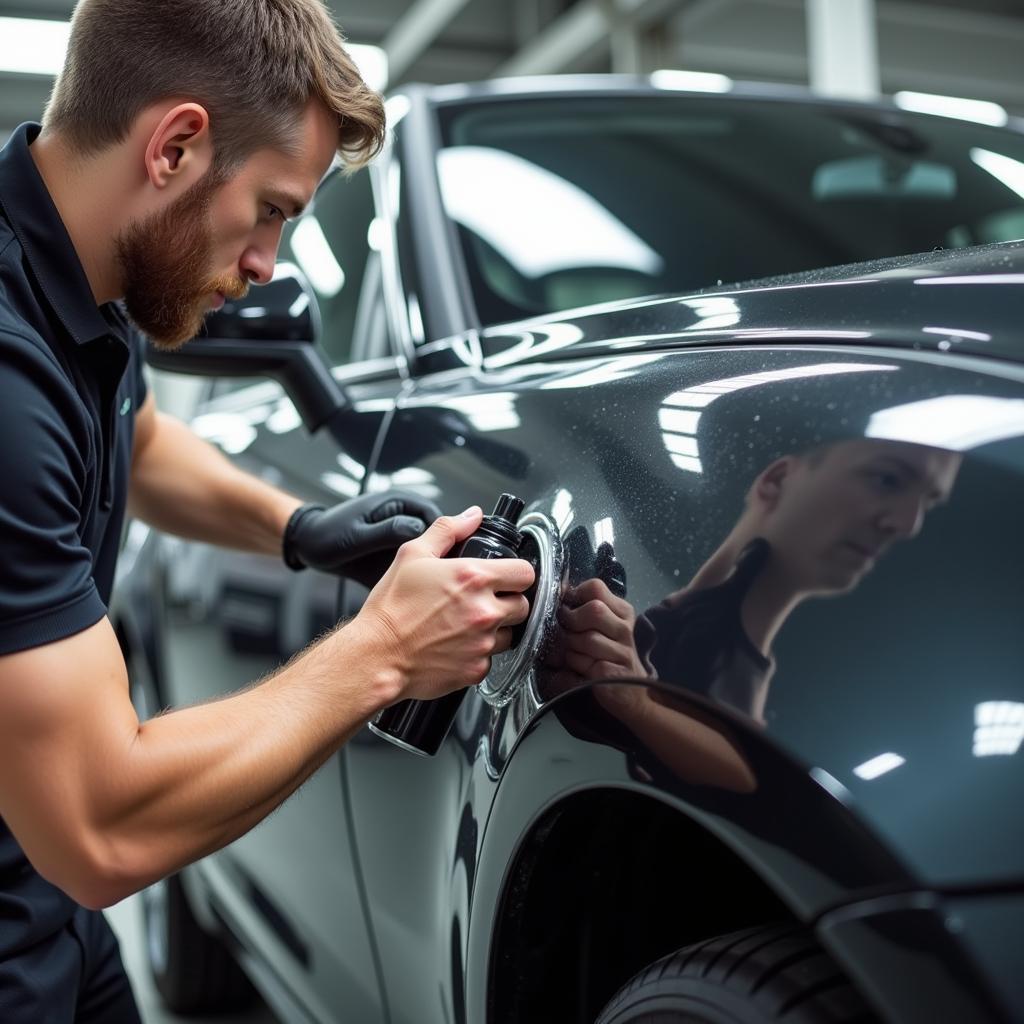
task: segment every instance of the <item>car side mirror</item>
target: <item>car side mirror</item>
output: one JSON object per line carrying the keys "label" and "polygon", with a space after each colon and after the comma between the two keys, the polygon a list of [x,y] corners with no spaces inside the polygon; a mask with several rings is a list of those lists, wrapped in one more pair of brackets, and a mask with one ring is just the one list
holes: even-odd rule
{"label": "car side mirror", "polygon": [[348,403],[344,390],[335,380],[316,345],[320,332],[320,314],[315,294],[302,273],[294,264],[278,263],[271,283],[252,290],[244,300],[226,302],[223,308],[207,317],[202,333],[175,351],[163,350],[150,343],[147,348],[147,363],[159,370],[192,375],[238,377],[269,377],[282,384],[308,430],[314,433]]}

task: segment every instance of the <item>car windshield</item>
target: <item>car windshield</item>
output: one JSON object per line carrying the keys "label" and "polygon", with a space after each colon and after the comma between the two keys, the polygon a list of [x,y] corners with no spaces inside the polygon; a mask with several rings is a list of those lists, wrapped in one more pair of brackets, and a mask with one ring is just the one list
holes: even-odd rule
{"label": "car windshield", "polygon": [[485,325],[621,298],[680,291],[889,256],[1024,237],[1024,134],[938,117],[843,105],[667,96],[581,98],[563,97],[469,103],[441,109],[443,147],[438,154],[439,183],[448,214],[457,227],[480,320]]}

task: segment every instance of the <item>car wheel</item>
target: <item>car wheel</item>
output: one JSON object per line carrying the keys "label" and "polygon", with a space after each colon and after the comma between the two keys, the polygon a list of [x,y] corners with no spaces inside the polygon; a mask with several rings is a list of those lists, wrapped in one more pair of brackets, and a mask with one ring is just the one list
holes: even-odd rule
{"label": "car wheel", "polygon": [[172,876],[144,889],[142,895],[146,954],[155,985],[168,1009],[177,1014],[187,1014],[243,1008],[251,1002],[253,990],[248,980],[224,946],[214,937],[203,931],[193,916],[179,876]]}
{"label": "car wheel", "polygon": [[725,935],[687,947],[661,959],[639,972],[610,1000],[595,1024],[677,1024],[681,1022],[712,1024],[868,1024],[878,1019],[809,932],[792,926],[758,927]]}

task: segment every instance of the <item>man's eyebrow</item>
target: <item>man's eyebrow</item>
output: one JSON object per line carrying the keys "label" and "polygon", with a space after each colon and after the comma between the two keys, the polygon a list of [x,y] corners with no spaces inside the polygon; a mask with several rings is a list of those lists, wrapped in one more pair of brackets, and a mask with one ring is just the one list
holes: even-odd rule
{"label": "man's eyebrow", "polygon": [[290,219],[300,216],[306,208],[306,201],[292,193],[275,189],[269,189],[266,194],[269,200],[282,209]]}
{"label": "man's eyebrow", "polygon": [[879,460],[893,463],[899,467],[909,478],[916,480],[922,479],[923,475],[921,471],[912,463],[898,456],[889,454],[886,454],[878,456]]}
{"label": "man's eyebrow", "polygon": [[[925,474],[917,467],[910,462],[898,456],[885,454],[879,457],[883,460],[897,464],[915,483],[926,479]],[[933,498],[936,504],[945,504],[949,500],[951,493],[939,487],[932,487],[928,493],[929,498]]]}

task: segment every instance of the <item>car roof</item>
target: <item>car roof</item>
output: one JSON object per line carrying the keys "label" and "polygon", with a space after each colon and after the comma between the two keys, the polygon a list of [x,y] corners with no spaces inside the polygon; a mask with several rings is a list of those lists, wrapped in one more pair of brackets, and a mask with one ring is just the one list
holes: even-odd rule
{"label": "car roof", "polygon": [[573,323],[580,340],[569,348],[580,351],[609,347],[617,351],[646,348],[705,346],[709,344],[828,343],[893,346],[991,357],[1024,363],[1024,240],[901,256],[704,289],[693,294],[646,297],[582,308],[487,329],[484,336],[543,331],[546,324]]}

